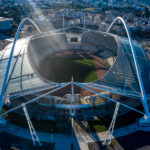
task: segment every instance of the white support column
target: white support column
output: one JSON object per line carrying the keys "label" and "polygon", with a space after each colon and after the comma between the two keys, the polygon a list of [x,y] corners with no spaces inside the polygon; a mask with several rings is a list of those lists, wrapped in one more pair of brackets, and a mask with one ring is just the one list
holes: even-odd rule
{"label": "white support column", "polygon": [[63,13],[63,31],[65,34],[65,18]]}
{"label": "white support column", "polygon": [[37,135],[35,130],[31,121],[28,113],[26,107],[24,103],[22,103],[23,110],[26,117],[26,118],[29,128],[33,143],[34,146],[36,146],[36,142],[40,145],[38,146],[42,146],[42,145]]}
{"label": "white support column", "polygon": [[107,133],[106,136],[104,143],[104,145],[106,145],[108,141],[108,144],[112,144],[112,138],[114,130],[116,120],[119,108],[120,104],[119,102],[117,103],[116,104],[116,105],[113,117],[110,125]]}
{"label": "white support column", "polygon": [[73,118],[75,116],[75,112],[74,103],[74,89],[73,76],[72,78],[71,91],[72,91],[71,96],[71,107],[70,114]]}

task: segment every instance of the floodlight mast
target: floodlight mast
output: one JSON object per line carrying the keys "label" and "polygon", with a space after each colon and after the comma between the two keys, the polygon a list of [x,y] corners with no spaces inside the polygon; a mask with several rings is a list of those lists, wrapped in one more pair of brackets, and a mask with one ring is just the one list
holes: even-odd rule
{"label": "floodlight mast", "polygon": [[37,25],[29,18],[26,18],[22,20],[17,30],[14,41],[13,42],[12,48],[10,54],[6,70],[3,83],[0,95],[0,111],[1,113],[1,108],[2,110],[4,96],[7,82],[10,68],[11,63],[13,54],[14,52],[15,46],[21,30],[25,22],[27,21],[31,22],[40,33],[41,33],[41,32]]}
{"label": "floodlight mast", "polygon": [[138,79],[139,84],[142,97],[142,101],[141,99],[145,112],[147,117],[150,118],[150,113],[148,104],[146,95],[144,87],[143,82],[141,75],[138,61],[135,50],[133,44],[131,36],[129,30],[125,21],[122,17],[117,17],[111,24],[107,30],[106,33],[109,33],[112,27],[117,20],[120,20],[123,24],[124,27],[126,31],[130,46],[134,62],[136,70],[136,72]]}

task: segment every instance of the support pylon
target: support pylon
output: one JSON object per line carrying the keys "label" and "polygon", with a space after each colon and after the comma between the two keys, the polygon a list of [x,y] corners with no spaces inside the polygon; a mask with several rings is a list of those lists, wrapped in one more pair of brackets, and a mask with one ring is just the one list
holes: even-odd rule
{"label": "support pylon", "polygon": [[105,146],[108,141],[108,144],[112,144],[112,138],[114,130],[116,120],[119,108],[120,104],[121,103],[117,102],[116,105],[113,117],[110,125],[107,133],[106,136],[104,143]]}
{"label": "support pylon", "polygon": [[29,128],[33,143],[34,146],[36,146],[36,142],[40,145],[38,146],[42,146],[42,145],[39,139],[35,130],[31,121],[28,113],[26,107],[24,103],[22,103],[23,110],[25,114],[26,118]]}

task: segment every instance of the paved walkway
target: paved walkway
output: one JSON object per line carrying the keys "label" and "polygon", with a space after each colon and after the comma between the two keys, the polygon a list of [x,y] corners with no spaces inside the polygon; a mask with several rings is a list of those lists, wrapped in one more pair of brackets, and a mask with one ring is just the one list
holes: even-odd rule
{"label": "paved walkway", "polygon": [[75,135],[78,141],[80,149],[83,150],[88,150],[89,149],[88,146],[89,141],[90,143],[93,142],[95,142],[86,131],[82,129],[82,127],[77,123],[79,122],[76,122],[73,118],[73,126],[75,127],[73,127]]}

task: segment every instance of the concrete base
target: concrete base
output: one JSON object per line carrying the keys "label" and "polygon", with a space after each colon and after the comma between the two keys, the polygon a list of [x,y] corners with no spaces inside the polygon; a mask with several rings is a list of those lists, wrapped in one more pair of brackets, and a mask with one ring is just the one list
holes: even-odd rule
{"label": "concrete base", "polygon": [[150,131],[150,117],[149,119],[146,115],[144,116],[143,117],[139,119],[139,129],[143,131]]}

